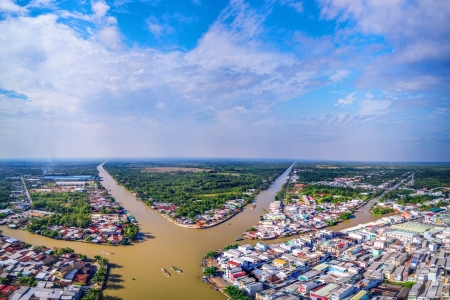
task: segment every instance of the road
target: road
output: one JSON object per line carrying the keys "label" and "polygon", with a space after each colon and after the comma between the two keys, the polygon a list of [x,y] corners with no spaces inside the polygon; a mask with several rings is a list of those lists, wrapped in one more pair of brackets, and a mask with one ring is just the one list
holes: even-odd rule
{"label": "road", "polygon": [[[390,191],[392,191],[398,188],[398,186],[405,182],[407,179],[414,176],[415,172],[419,171],[417,170],[411,174],[400,181],[400,182],[393,186],[389,188],[386,188],[382,194],[372,199],[368,202],[361,208],[365,208],[368,210],[358,210],[364,212],[369,212],[369,211],[373,204],[379,200],[385,194]],[[372,205],[368,205],[371,204],[372,204]]]}
{"label": "road", "polygon": [[21,180],[23,184],[26,194],[27,198],[31,205],[32,201],[32,200],[28,190],[26,186],[25,180],[24,180],[22,176],[21,175]]}

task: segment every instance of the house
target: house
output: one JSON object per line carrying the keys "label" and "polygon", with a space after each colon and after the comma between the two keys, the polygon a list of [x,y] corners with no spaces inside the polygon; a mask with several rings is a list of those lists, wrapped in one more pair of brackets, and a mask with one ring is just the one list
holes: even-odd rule
{"label": "house", "polygon": [[350,300],[367,300],[369,299],[369,295],[366,290],[362,290],[360,291],[349,299]]}
{"label": "house", "polygon": [[334,283],[330,283],[324,286],[321,286],[310,291],[310,298],[313,300],[327,300],[331,299],[331,293],[336,290],[339,289],[339,285],[333,284]]}
{"label": "house", "polygon": [[282,259],[276,259],[273,261],[273,265],[276,267],[281,268],[285,268],[289,266],[289,263],[286,261]]}
{"label": "house", "polygon": [[55,277],[59,279],[63,279],[65,276],[66,275],[73,269],[73,265],[67,264],[58,268],[55,272]]}

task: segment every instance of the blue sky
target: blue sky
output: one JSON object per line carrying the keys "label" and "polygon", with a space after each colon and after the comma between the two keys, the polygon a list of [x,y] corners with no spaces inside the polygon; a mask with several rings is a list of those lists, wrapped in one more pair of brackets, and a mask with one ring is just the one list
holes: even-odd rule
{"label": "blue sky", "polygon": [[120,0],[110,1],[2,0],[0,6],[0,158],[120,157],[243,157],[393,161],[450,161],[450,3],[446,1],[416,0],[332,0],[302,1],[293,0],[223,1]]}

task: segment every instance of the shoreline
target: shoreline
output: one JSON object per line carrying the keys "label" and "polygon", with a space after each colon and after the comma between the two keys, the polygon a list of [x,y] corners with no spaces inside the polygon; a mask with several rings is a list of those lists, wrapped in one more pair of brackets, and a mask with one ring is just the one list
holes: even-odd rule
{"label": "shoreline", "polygon": [[221,224],[224,222],[229,220],[242,211],[238,211],[224,219],[214,223],[206,226],[198,227],[195,225],[188,225],[182,224],[176,221],[165,214],[163,214],[159,213],[159,215],[176,225],[184,228],[193,229],[207,229]]}
{"label": "shoreline", "polygon": [[[158,213],[164,218],[175,225],[181,227],[189,229],[208,229],[224,223],[243,211],[245,207],[246,207],[255,201],[256,197],[263,191],[259,189],[252,201],[246,204],[241,210],[234,213],[224,219],[211,224],[205,225],[207,226],[198,227],[195,225],[189,225],[181,224],[165,214]],[[97,167],[100,168],[106,173],[114,180],[115,184],[123,187],[127,191],[131,193],[137,202],[138,201],[146,203],[136,196],[133,191],[130,190],[125,186],[121,184],[110,174],[109,174],[107,170],[103,168],[103,163]],[[288,170],[292,168],[294,164],[290,166],[272,181],[267,188],[267,189],[283,174]]]}

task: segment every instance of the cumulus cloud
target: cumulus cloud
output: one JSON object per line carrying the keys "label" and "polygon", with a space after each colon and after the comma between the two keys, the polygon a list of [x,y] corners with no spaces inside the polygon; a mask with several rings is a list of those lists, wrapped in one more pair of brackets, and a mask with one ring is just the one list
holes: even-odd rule
{"label": "cumulus cloud", "polygon": [[18,5],[13,1],[11,0],[3,0],[1,1],[0,2],[0,13],[25,13],[27,10],[25,8]]}
{"label": "cumulus cloud", "polygon": [[95,17],[100,18],[104,17],[109,9],[110,8],[109,5],[107,5],[105,1],[96,1],[92,2],[92,9],[94,13]]}
{"label": "cumulus cloud", "polygon": [[[0,67],[8,72],[0,73],[0,87],[25,95],[31,100],[25,104],[11,103],[19,109],[40,114],[46,112],[65,118],[69,115],[100,109],[102,113],[152,115],[151,107],[158,107],[168,99],[177,103],[181,113],[202,116],[208,115],[209,119],[220,121],[220,111],[253,111],[253,119],[269,112],[275,103],[285,101],[304,93],[310,88],[317,71],[303,67],[293,55],[266,48],[258,39],[262,17],[242,2],[236,2],[226,9],[200,40],[194,49],[186,52],[174,51],[164,52],[149,48],[122,48],[120,31],[117,26],[103,23],[86,38],[65,24],[58,22],[58,15],[52,14],[3,20],[0,24],[0,37],[9,43],[0,49]],[[93,2],[93,10],[98,18],[107,19],[108,6],[103,2]]]}
{"label": "cumulus cloud", "polygon": [[337,100],[337,102],[333,105],[338,106],[344,106],[353,104],[356,99],[356,92],[355,92],[348,94],[345,98],[341,98]]}
{"label": "cumulus cloud", "polygon": [[[423,76],[429,82],[436,86],[448,88],[450,76],[446,70],[450,60],[450,28],[447,21],[450,16],[450,6],[447,1],[405,0],[392,1],[388,0],[371,1],[357,0],[320,0],[322,18],[329,20],[336,19],[343,23],[350,22],[351,26],[346,27],[343,33],[350,37],[355,34],[355,39],[359,39],[358,34],[364,34],[368,36],[381,36],[384,40],[385,50],[374,59],[368,62],[362,76],[358,82],[363,87],[380,87],[391,90],[398,88],[414,91],[426,89],[428,85],[418,82],[407,84],[419,76]],[[398,78],[402,78],[403,82],[399,82]]]}
{"label": "cumulus cloud", "polygon": [[99,41],[108,48],[117,49],[121,47],[121,36],[117,26],[106,26],[97,31],[96,36]]}
{"label": "cumulus cloud", "polygon": [[[267,41],[267,29],[264,24],[268,11],[257,11],[243,1],[232,1],[189,50],[165,50],[122,43],[122,34],[105,1],[94,1],[89,14],[61,11],[34,16],[26,15],[2,19],[0,23],[0,40],[5,41],[0,49],[0,88],[5,93],[0,93],[0,140],[14,140],[13,144],[20,146],[14,139],[21,131],[28,136],[39,153],[47,153],[50,145],[54,154],[64,153],[76,156],[80,140],[89,145],[96,145],[96,155],[118,155],[110,149],[122,149],[121,155],[127,155],[127,146],[138,140],[147,140],[139,147],[141,156],[164,155],[179,155],[180,143],[193,147],[191,153],[198,155],[269,155],[272,138],[282,143],[281,136],[292,142],[292,132],[315,132],[307,137],[325,143],[340,140],[333,126],[340,125],[351,126],[361,120],[387,114],[394,106],[395,99],[368,97],[361,102],[356,116],[346,112],[337,114],[324,112],[325,117],[292,126],[278,109],[280,104],[295,102],[303,109],[304,104],[298,97],[322,87],[348,82],[359,62],[362,51],[351,52],[353,45],[335,48],[338,38],[309,36],[305,33],[295,32],[292,36],[293,51],[281,50]],[[442,85],[443,78],[432,74],[418,74],[415,81],[393,74],[390,78],[396,77],[396,89],[420,91],[425,83],[438,87]],[[149,17],[146,24],[154,35],[162,37],[170,32],[165,19]],[[355,109],[357,95],[364,95],[365,91],[351,93],[335,102],[336,106]],[[364,71],[376,75],[371,84],[386,76],[385,70],[380,70],[374,60]],[[15,147],[2,145],[0,151],[3,156],[16,155]],[[333,109],[334,97],[330,97],[324,106]],[[354,58],[346,60],[340,58],[349,53],[356,53]],[[300,149],[306,141],[301,141],[293,148]],[[282,1],[286,5],[300,2]],[[356,84],[363,85],[367,84],[361,79]],[[83,20],[76,26],[72,25],[78,20]]]}

